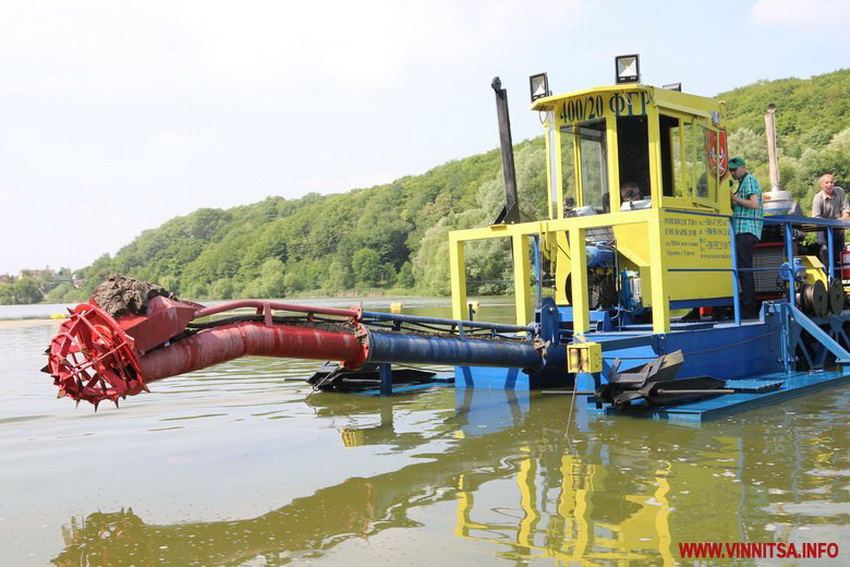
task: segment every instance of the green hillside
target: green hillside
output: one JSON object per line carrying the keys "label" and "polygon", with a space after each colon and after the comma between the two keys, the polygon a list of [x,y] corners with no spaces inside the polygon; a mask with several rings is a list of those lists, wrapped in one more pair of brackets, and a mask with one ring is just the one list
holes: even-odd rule
{"label": "green hillside", "polygon": [[[311,194],[294,201],[272,196],[261,202],[225,210],[201,209],[145,232],[111,258],[105,255],[80,272],[86,281],[86,293],[108,274],[119,273],[158,283],[188,298],[281,297],[308,294],[366,293],[382,289],[418,289],[425,293],[447,293],[448,287],[447,257],[444,251],[448,230],[463,226],[477,226],[494,220],[503,203],[499,152],[494,151],[441,165],[420,176],[400,178],[391,184],[326,196]],[[525,214],[536,217],[545,211],[545,175],[542,138],[516,145],[517,168]],[[490,265],[491,273],[501,276],[503,262]]]}
{"label": "green hillside", "polygon": [[[201,209],[144,232],[112,258],[106,255],[77,274],[86,280],[83,290],[76,290],[68,283],[33,288],[32,282],[0,281],[0,303],[7,302],[16,286],[29,285],[31,299],[38,300],[38,290],[50,301],[80,300],[109,274],[119,273],[158,283],[186,298],[287,297],[308,294],[367,293],[389,289],[441,295],[449,293],[447,232],[452,229],[482,226],[495,219],[504,201],[498,150],[487,153],[447,163],[420,175],[401,178],[390,184],[325,196],[311,194],[297,200],[269,197],[263,201],[226,210]],[[850,184],[850,69],[810,78],[759,82],[717,96],[728,103],[730,155],[743,155],[766,191],[770,187],[763,115],[768,103],[776,103],[783,189],[791,190],[807,211],[817,187],[816,180],[823,172],[834,172],[840,184]],[[520,201],[525,219],[544,218],[546,205],[544,145],[541,137],[518,144],[515,148]],[[474,293],[500,292],[510,277],[510,253],[497,250],[502,244],[489,242],[471,246],[466,254]]]}
{"label": "green hillside", "polygon": [[809,211],[813,196],[818,191],[817,180],[823,173],[833,173],[839,185],[849,188],[850,184],[850,68],[806,79],[786,79],[774,81],[763,81],[722,94],[716,97],[727,102],[728,108],[729,150],[731,155],[740,155],[745,157],[765,191],[770,187],[767,159],[767,144],[765,136],[764,114],[768,104],[773,103],[777,108],[776,118],[781,182],[784,189],[792,191],[800,201],[804,211]]}
{"label": "green hillside", "polygon": [[763,134],[764,130],[763,115],[768,104],[772,103],[777,106],[777,132],[781,149],[789,156],[800,157],[806,149],[824,147],[832,138],[850,125],[850,68],[807,79],[786,79],[774,81],[763,81],[722,94],[716,97],[728,103],[728,127],[732,132],[744,128]]}

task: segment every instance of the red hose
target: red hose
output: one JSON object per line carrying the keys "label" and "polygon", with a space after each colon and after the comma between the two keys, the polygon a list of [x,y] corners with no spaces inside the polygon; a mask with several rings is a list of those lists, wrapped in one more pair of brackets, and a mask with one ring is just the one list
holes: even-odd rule
{"label": "red hose", "polygon": [[140,361],[141,374],[147,382],[196,370],[248,355],[325,360],[339,360],[351,367],[358,367],[366,360],[365,350],[352,332],[343,332],[314,328],[279,325],[270,327],[258,322],[240,322],[201,331],[197,334],[145,355]]}
{"label": "red hose", "polygon": [[[116,320],[93,302],[78,305],[51,343],[48,353],[48,364],[44,370],[52,375],[60,397],[68,396],[76,400],[87,400],[96,406],[103,400],[115,401],[148,389],[145,383],[203,368],[247,355],[254,355],[340,361],[350,368],[360,367],[367,358],[366,348],[358,339],[360,326],[353,321],[359,316],[358,310],[342,310],[253,301],[235,302],[211,308],[156,297],[149,302],[147,316],[126,316]],[[169,340],[179,335],[193,315],[206,315],[239,307],[256,307],[264,316],[264,322],[242,321],[209,328],[168,344]],[[272,323],[272,310],[286,310],[347,317],[335,325],[276,325]]]}

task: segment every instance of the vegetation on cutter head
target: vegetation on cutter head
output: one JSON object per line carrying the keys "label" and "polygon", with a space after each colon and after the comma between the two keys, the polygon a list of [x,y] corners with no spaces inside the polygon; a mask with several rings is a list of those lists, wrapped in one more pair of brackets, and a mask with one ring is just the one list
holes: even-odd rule
{"label": "vegetation on cutter head", "polygon": [[[144,232],[112,258],[105,254],[70,280],[70,272],[55,280],[35,270],[18,277],[0,279],[0,304],[83,300],[109,275],[118,273],[156,283],[187,299],[274,298],[311,294],[364,294],[379,290],[408,291],[422,294],[449,295],[448,231],[482,226],[493,221],[505,202],[498,149],[487,153],[447,163],[418,176],[404,177],[386,185],[325,196],[313,194],[294,200],[271,196],[261,202],[225,210],[204,208]],[[770,188],[763,116],[768,103],[776,104],[780,171],[783,189],[791,191],[805,211],[809,211],[820,174],[834,172],[839,185],[850,186],[850,69],[802,80],[792,79],[758,83],[717,96],[728,103],[730,156],[742,156],[765,190]],[[471,293],[498,293],[512,288],[511,256],[507,242],[498,240],[470,243],[466,252],[468,286]],[[515,145],[515,156],[520,204],[524,220],[546,218],[546,173],[543,137]]]}

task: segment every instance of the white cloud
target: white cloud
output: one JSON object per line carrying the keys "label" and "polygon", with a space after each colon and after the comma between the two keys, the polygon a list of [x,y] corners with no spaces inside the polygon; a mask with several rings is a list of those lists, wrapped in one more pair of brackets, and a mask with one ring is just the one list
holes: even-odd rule
{"label": "white cloud", "polygon": [[776,25],[792,27],[801,27],[828,22],[842,22],[850,18],[850,3],[846,0],[758,0],[751,11],[755,22],[764,25]]}

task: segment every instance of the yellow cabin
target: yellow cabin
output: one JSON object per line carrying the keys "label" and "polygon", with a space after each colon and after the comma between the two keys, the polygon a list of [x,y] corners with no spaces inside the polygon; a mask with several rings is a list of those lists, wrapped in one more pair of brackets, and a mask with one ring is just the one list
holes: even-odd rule
{"label": "yellow cabin", "polygon": [[615,304],[634,314],[651,308],[653,330],[658,334],[669,331],[671,309],[710,305],[732,305],[733,289],[729,215],[731,211],[726,172],[726,108],[722,102],[669,89],[629,83],[551,96],[544,81],[536,90],[532,76],[532,110],[540,113],[545,132],[550,220],[494,225],[484,228],[452,232],[450,236],[454,316],[460,318],[465,314],[466,290],[463,255],[465,242],[493,238],[512,238],[517,324],[531,322],[536,300],[542,292],[532,277],[532,264],[547,262],[555,279],[554,300],[559,306],[572,305],[573,328],[577,334],[590,330],[590,311]]}

